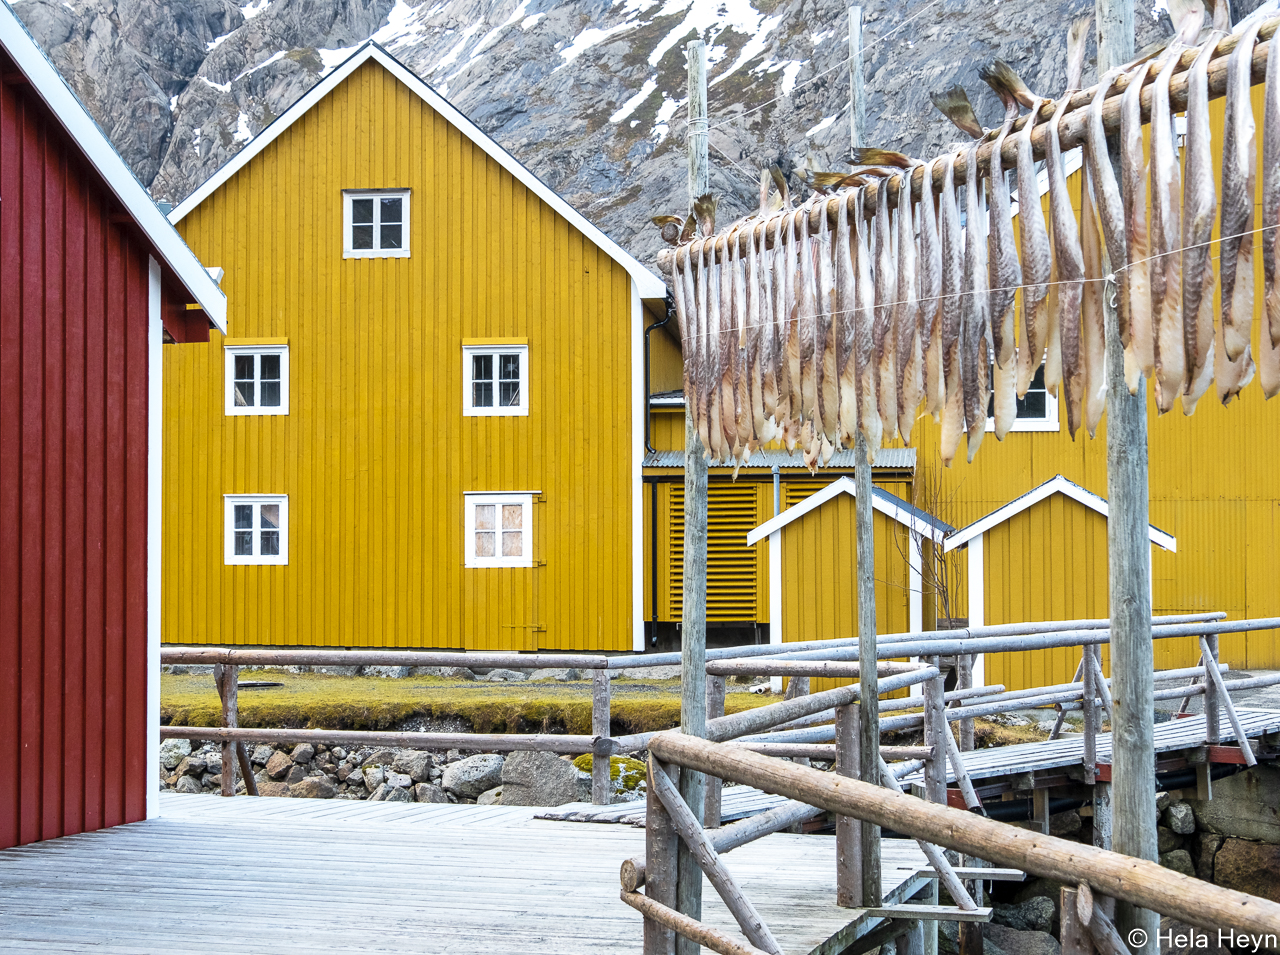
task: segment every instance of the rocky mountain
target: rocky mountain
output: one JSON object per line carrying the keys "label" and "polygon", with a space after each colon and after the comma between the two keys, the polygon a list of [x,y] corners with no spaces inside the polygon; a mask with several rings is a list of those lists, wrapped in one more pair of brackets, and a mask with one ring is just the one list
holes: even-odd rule
{"label": "rocky mountain", "polygon": [[[15,0],[13,5],[155,198],[179,202],[316,82],[369,38],[383,45],[642,261],[651,261],[662,244],[648,217],[685,207],[685,42],[699,36],[708,42],[712,185],[726,221],[753,205],[761,164],[840,169],[849,144],[848,7],[831,0],[250,0],[243,5],[232,0]],[[1014,66],[1032,88],[1058,95],[1065,82],[1065,35],[1069,22],[1094,8],[1092,0],[909,0],[864,0],[868,141],[926,158],[958,136],[929,103],[928,93],[958,81],[970,92],[982,120],[993,125],[1001,113],[997,99],[976,76],[978,67],[998,56]],[[1138,47],[1166,33],[1169,19],[1139,15]]]}

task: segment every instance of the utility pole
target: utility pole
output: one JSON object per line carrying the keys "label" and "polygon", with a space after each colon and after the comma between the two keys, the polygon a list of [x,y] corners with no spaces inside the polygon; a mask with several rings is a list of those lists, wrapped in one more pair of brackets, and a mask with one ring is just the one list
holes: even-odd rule
{"label": "utility pole", "polygon": [[[1106,434],[1107,438],[1109,590],[1113,708],[1112,843],[1112,850],[1154,862],[1158,857],[1154,796],[1154,707],[1150,547],[1148,539],[1149,491],[1146,383],[1135,397],[1129,394],[1124,378],[1123,356],[1116,311],[1110,304],[1114,287],[1109,284],[1103,296],[1108,381]],[[1134,55],[1134,0],[1094,0],[1099,74],[1131,61]],[[1158,953],[1159,914],[1119,902],[1116,915],[1117,927],[1134,952]],[[1109,137],[1110,158],[1119,178],[1118,136]],[[1145,932],[1145,944],[1133,944]]]}
{"label": "utility pole", "polygon": [[[706,605],[708,469],[690,400],[691,396],[685,395],[684,520],[681,699],[681,732],[706,738]],[[688,183],[690,211],[696,198],[709,191],[706,56],[705,43],[699,39],[687,43],[688,79]],[[677,850],[677,910],[695,919],[701,919],[702,870],[682,839]],[[705,803],[705,775],[682,768],[679,783],[681,796],[702,826]],[[677,934],[676,955],[698,955],[700,945]]]}
{"label": "utility pole", "polygon": [[[880,765],[876,621],[874,567],[873,485],[865,437],[859,427],[855,434],[855,497],[857,610],[860,666],[859,772],[862,781],[879,784]],[[865,145],[865,94],[863,80],[862,37],[862,7],[850,6],[851,146],[855,149]],[[876,825],[863,821],[861,829],[862,906],[878,906],[882,903],[881,884],[880,829]]]}

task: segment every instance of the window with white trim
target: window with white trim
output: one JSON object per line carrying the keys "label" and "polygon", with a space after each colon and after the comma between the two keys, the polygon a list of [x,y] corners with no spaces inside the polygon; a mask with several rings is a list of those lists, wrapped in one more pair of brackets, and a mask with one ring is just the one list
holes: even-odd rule
{"label": "window with white trim", "polygon": [[225,415],[288,415],[289,351],[287,345],[229,345],[224,345],[225,359]]}
{"label": "window with white trim", "polygon": [[532,567],[532,493],[466,494],[465,499],[465,566],[471,568],[498,567]]}
{"label": "window with white trim", "polygon": [[487,345],[483,346],[463,346],[464,416],[528,415],[528,347],[524,345]]}
{"label": "window with white trim", "polygon": [[247,494],[243,495],[224,495],[225,549],[224,562],[229,565],[240,564],[284,565],[288,563],[288,495]]}
{"label": "window with white trim", "polygon": [[[1045,367],[1042,363],[1029,386],[1024,397],[1016,399],[1016,417],[1010,428],[1010,432],[1056,432],[1060,431],[1059,414],[1059,402],[1054,396],[1048,393],[1045,383]],[[994,431],[994,397],[989,404],[989,413],[985,431]]]}
{"label": "window with white trim", "polygon": [[344,191],[344,258],[409,257],[410,190],[390,190]]}

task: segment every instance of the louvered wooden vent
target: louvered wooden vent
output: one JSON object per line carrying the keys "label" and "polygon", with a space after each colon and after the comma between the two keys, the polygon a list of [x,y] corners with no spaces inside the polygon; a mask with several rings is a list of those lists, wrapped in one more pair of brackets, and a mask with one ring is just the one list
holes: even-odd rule
{"label": "louvered wooden vent", "polygon": [[[747,534],[759,523],[757,485],[744,483],[734,485],[711,485],[708,494],[708,546],[707,619],[711,622],[752,622],[759,619],[759,556],[755,549],[746,545]],[[674,484],[671,491],[669,530],[670,536],[670,599],[672,618],[678,620],[682,609],[684,520],[683,487]]]}

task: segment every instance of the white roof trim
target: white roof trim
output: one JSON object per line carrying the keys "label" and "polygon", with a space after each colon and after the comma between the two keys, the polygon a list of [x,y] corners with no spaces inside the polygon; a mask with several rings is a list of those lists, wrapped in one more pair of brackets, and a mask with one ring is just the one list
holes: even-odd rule
{"label": "white roof trim", "polygon": [[[944,552],[949,552],[1054,494],[1060,493],[1075,500],[1105,517],[1109,517],[1109,506],[1106,500],[1058,474],[1053,478],[946,538],[943,546]],[[1165,550],[1176,554],[1177,546],[1176,538],[1152,525],[1148,525],[1150,541]]]}
{"label": "white roof trim", "polygon": [[[793,521],[822,506],[839,494],[844,493],[856,498],[856,483],[847,476],[842,476],[799,504],[785,510],[757,527],[748,534],[747,545],[752,546]],[[915,532],[936,542],[942,542],[945,532],[941,529],[921,520],[915,515],[893,503],[892,496],[886,493],[873,495],[873,509],[906,526]]]}
{"label": "white roof trim", "polygon": [[642,299],[663,299],[667,293],[664,282],[611,239],[425,82],[376,43],[366,42],[255,137],[170,213],[169,219],[176,224],[226,182],[315,105],[369,59],[375,60],[437,112],[443,116],[500,165],[622,266],[636,283]]}
{"label": "white roof trim", "polygon": [[202,308],[219,331],[226,333],[226,297],[148,194],[145,189],[9,5],[8,0],[0,3],[0,45],[15,62],[32,86],[154,247],[160,258]]}

